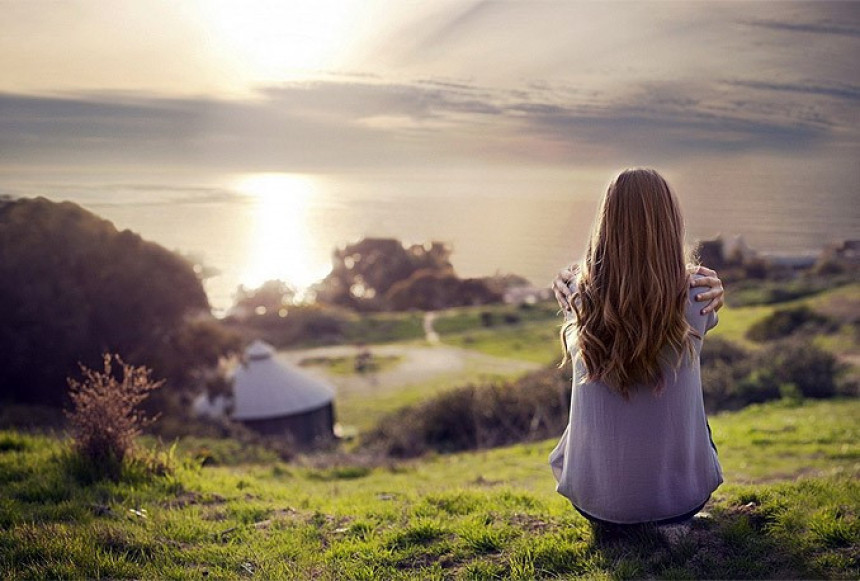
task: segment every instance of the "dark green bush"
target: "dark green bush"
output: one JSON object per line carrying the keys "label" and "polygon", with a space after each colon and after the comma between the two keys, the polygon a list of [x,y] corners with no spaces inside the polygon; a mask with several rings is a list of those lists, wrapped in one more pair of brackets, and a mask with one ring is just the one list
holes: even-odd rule
{"label": "dark green bush", "polygon": [[[447,452],[492,447],[556,436],[562,432],[567,422],[571,387],[569,371],[550,368],[528,375],[516,382],[500,382],[466,386],[442,394],[413,407],[396,411],[383,418],[365,440],[366,445],[393,456],[410,457],[430,451]],[[833,355],[799,338],[777,341],[753,354],[730,342],[709,337],[701,353],[704,400],[707,411],[714,412],[782,398],[791,399],[831,397],[840,393],[836,382],[841,369]]]}
{"label": "dark green bush", "polygon": [[470,385],[447,392],[415,406],[396,411],[383,418],[366,439],[366,445],[394,456],[407,457],[416,456],[431,450],[446,452],[493,447],[525,441],[539,440],[561,433],[566,425],[570,393],[570,372],[552,368],[530,374],[516,382],[504,382]]}
{"label": "dark green bush", "polygon": [[750,354],[741,347],[729,341],[715,337],[709,337],[704,343],[701,354],[701,374],[704,400],[706,409],[711,412],[723,409],[733,409],[741,407],[747,403],[742,393],[741,383],[749,373],[751,368]]}
{"label": "dark green bush", "polygon": [[716,363],[720,363],[728,365],[735,365],[746,360],[750,355],[745,349],[738,345],[722,338],[709,336],[705,341],[701,353],[701,363],[703,367]]}
{"label": "dark green bush", "polygon": [[737,409],[746,405],[786,397],[795,398],[800,397],[821,398],[832,397],[840,393],[837,380],[842,369],[834,356],[800,337],[796,337],[773,342],[758,352],[750,353],[727,341],[716,339],[706,341],[702,353],[702,383],[706,408],[709,412],[724,409]]}
{"label": "dark green bush", "polygon": [[767,389],[772,390],[775,383],[777,391],[785,384],[794,384],[804,397],[817,398],[833,397],[837,392],[837,377],[842,369],[835,356],[802,339],[789,339],[773,343],[756,354],[754,361],[754,369],[760,370],[758,382],[763,386],[767,384]]}
{"label": "dark green bush", "polygon": [[775,340],[787,337],[800,331],[814,332],[829,331],[835,330],[837,323],[830,318],[814,311],[805,305],[796,307],[776,310],[769,316],[751,326],[747,333],[747,337],[753,341],[762,342]]}

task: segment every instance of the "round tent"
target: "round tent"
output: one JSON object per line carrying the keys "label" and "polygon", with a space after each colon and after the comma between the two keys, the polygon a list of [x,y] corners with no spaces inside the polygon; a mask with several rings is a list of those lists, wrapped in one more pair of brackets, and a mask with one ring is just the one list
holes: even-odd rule
{"label": "round tent", "polygon": [[233,378],[233,410],[231,416],[233,420],[239,421],[258,432],[269,435],[289,435],[298,445],[308,445],[330,440],[333,436],[334,413],[333,408],[334,389],[328,385],[275,358],[275,349],[258,339],[245,350],[245,359],[235,372]]}

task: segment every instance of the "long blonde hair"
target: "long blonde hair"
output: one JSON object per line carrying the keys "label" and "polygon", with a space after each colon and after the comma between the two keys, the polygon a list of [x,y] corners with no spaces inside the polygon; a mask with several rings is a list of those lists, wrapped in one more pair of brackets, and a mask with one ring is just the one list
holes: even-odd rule
{"label": "long blonde hair", "polygon": [[653,169],[628,169],[618,175],[610,185],[602,201],[579,273],[571,304],[576,319],[561,331],[566,359],[568,352],[566,332],[570,325],[576,325],[578,350],[586,369],[588,381],[601,381],[619,392],[626,400],[636,385],[652,386],[656,392],[664,387],[663,350],[668,344],[679,359],[684,352],[693,353],[692,336],[697,335],[684,318],[688,292],[687,258],[684,248],[684,225],[678,202],[665,180]]}

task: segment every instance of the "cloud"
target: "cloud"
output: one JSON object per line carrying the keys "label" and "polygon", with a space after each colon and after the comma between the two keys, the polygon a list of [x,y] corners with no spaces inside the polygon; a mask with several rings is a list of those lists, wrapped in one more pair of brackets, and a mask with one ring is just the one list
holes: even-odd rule
{"label": "cloud", "polygon": [[[743,21],[741,23],[746,25],[773,30],[793,33],[797,32],[804,33],[833,35],[860,38],[860,27],[855,24],[839,24],[825,21],[821,22],[788,22],[784,21],[760,19]],[[856,17],[856,12],[852,14]]]}
{"label": "cloud", "polygon": [[605,156],[629,157],[638,153],[674,158],[705,153],[719,154],[752,150],[801,151],[827,141],[836,130],[856,136],[856,129],[846,120],[845,111],[855,111],[860,89],[852,84],[785,83],[745,80],[698,82],[640,82],[614,94],[549,83],[534,83],[515,90],[495,89],[459,80],[424,78],[415,81],[385,82],[380,78],[352,75],[320,81],[263,87],[253,99],[171,98],[142,94],[108,93],[44,96],[0,94],[0,143],[5,165],[26,164],[206,167],[232,171],[312,171],[420,167],[471,162],[545,164],[598,162]]}
{"label": "cloud", "polygon": [[860,86],[844,83],[827,85],[817,84],[813,81],[805,82],[786,83],[755,81],[749,81],[737,80],[730,83],[737,87],[743,87],[763,90],[826,96],[853,101],[860,101]]}

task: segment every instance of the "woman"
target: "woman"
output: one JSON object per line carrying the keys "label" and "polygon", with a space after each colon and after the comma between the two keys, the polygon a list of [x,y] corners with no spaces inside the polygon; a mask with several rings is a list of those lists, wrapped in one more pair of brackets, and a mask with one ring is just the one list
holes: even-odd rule
{"label": "woman", "polygon": [[[559,493],[567,497],[578,511],[595,523],[628,524],[644,523],[665,524],[686,520],[700,510],[723,479],[704,410],[698,359],[705,333],[717,323],[716,311],[722,304],[722,286],[712,270],[707,278],[687,271],[684,247],[684,227],[677,200],[664,179],[652,169],[635,169],[622,172],[610,185],[601,205],[582,265],[565,304],[571,315],[561,334],[566,353],[573,359],[573,386],[568,427],[549,457]],[[714,300],[702,310],[697,304],[702,285],[715,287],[704,296]]]}

